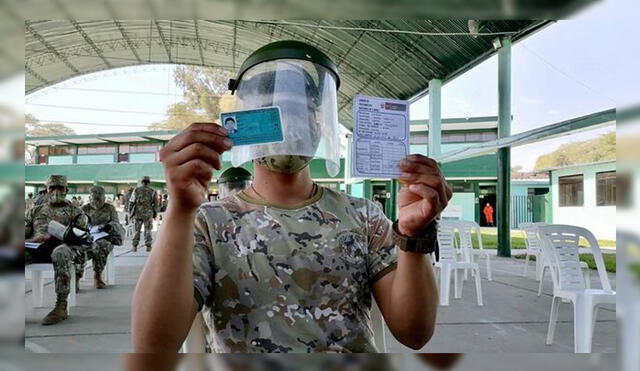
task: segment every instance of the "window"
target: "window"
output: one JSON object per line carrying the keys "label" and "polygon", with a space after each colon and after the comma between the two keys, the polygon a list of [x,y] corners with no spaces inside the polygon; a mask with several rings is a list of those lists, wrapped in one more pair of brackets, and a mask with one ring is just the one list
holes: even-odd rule
{"label": "window", "polygon": [[153,153],[159,151],[161,147],[159,143],[136,143],[132,144],[120,144],[119,154],[136,153]]}
{"label": "window", "polygon": [[103,145],[93,145],[79,146],[78,149],[78,154],[84,155],[85,154],[110,154],[115,153],[115,145],[109,144],[105,144]]}
{"label": "window", "polygon": [[608,172],[601,172],[596,174],[596,206],[616,206],[616,171],[610,171]]}
{"label": "window", "polygon": [[559,207],[568,206],[583,206],[584,190],[583,176],[581,173],[580,175],[576,175],[559,177]]}
{"label": "window", "polygon": [[73,155],[71,146],[51,146],[49,150],[49,155],[55,156],[56,155]]}

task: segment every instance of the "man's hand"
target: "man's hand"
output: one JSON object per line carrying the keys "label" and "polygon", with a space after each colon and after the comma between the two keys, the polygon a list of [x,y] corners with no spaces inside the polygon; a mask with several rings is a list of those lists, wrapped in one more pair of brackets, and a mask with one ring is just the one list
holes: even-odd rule
{"label": "man's hand", "polygon": [[213,123],[194,123],[172,139],[160,152],[160,161],[164,164],[169,196],[174,201],[170,205],[186,213],[195,211],[203,201],[205,192],[213,174],[214,169],[221,169],[222,165],[221,154],[232,147],[232,141],[228,139],[226,130]]}
{"label": "man's hand", "polygon": [[403,235],[416,236],[446,207],[452,195],[451,189],[444,179],[436,162],[425,156],[415,154],[407,157],[400,162],[399,166],[401,171],[400,180],[406,183],[401,187],[399,198],[399,214],[398,228]]}

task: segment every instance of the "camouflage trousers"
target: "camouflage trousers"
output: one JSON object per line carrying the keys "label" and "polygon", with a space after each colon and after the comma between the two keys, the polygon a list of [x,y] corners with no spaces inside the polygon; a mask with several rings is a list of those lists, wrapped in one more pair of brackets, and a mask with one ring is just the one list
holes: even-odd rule
{"label": "camouflage trousers", "polygon": [[68,296],[70,291],[71,269],[71,265],[74,264],[77,277],[81,277],[86,259],[84,247],[80,246],[70,246],[65,244],[61,244],[54,249],[51,255],[51,257],[54,269],[55,291],[58,296]]}
{"label": "camouflage trousers", "polygon": [[71,246],[63,244],[54,249],[51,256],[54,268],[55,290],[57,295],[67,296],[70,291],[70,274],[71,264],[75,265],[75,269],[77,280],[83,276],[85,264],[87,259],[92,260],[94,272],[101,273],[104,269],[109,254],[113,249],[113,245],[105,238],[94,243],[90,248],[79,246]]}
{"label": "camouflage trousers", "polygon": [[137,247],[140,240],[141,229],[144,223],[144,229],[145,245],[149,248],[152,244],[152,235],[151,235],[153,224],[153,218],[143,219],[137,219],[136,217],[134,226],[135,232],[132,243],[133,247]]}

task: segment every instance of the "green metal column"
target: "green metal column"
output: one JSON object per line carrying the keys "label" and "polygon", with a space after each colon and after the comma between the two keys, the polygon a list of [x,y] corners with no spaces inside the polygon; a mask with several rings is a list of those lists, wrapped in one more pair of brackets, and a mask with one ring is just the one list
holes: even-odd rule
{"label": "green metal column", "polygon": [[428,135],[428,152],[429,156],[437,155],[441,153],[441,89],[442,83],[440,79],[433,79],[429,81],[429,112]]}
{"label": "green metal column", "polygon": [[[498,150],[498,171],[496,215],[498,232],[498,243],[497,250],[499,256],[511,257],[510,210],[510,170],[511,166],[510,157],[510,148],[502,148]],[[498,53],[498,137],[501,138],[510,136],[511,122],[511,40],[508,38],[501,38],[501,46]]]}
{"label": "green metal column", "polygon": [[480,200],[479,202],[480,195],[479,182],[475,181],[473,182],[474,196],[474,219],[476,223],[480,224]]}
{"label": "green metal column", "polygon": [[344,173],[345,193],[351,195],[351,184],[350,177],[351,179],[352,149],[352,140],[353,136],[349,133],[350,134],[346,134],[346,139],[347,143],[346,150],[346,155],[344,163],[345,165]]}

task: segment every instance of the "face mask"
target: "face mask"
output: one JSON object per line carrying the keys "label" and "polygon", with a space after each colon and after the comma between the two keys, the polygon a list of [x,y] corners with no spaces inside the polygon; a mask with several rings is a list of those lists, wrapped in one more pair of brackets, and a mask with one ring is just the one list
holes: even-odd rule
{"label": "face mask", "polygon": [[91,203],[95,208],[99,208],[103,206],[105,202],[105,199],[103,195],[102,197],[95,195],[97,196],[92,195],[91,202]]}
{"label": "face mask", "polygon": [[52,204],[59,204],[64,203],[64,202],[66,198],[66,192],[58,190],[54,190],[49,193],[49,203]]}
{"label": "face mask", "polygon": [[273,155],[271,156],[267,156],[256,159],[257,164],[264,166],[272,171],[281,173],[290,174],[296,173],[306,167],[312,159],[313,157],[293,155]]}

